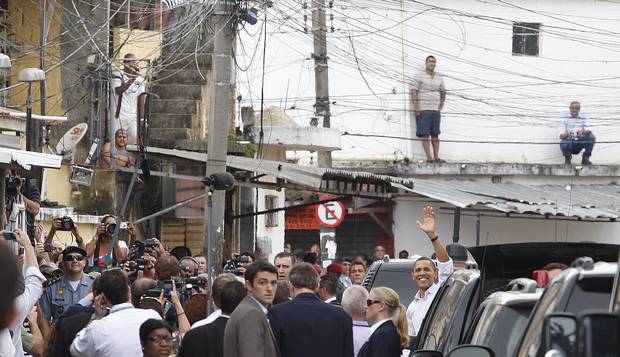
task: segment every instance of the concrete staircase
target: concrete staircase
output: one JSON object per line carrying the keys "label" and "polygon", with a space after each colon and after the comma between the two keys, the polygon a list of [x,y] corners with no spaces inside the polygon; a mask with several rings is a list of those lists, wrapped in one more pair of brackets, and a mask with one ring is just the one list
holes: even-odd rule
{"label": "concrete staircase", "polygon": [[206,79],[211,69],[211,53],[176,52],[168,54],[164,53],[160,62],[161,70],[156,73],[152,81],[151,91],[159,96],[159,99],[153,99],[151,107],[151,117],[149,125],[149,137],[150,145],[168,148],[206,150],[206,139],[204,133],[204,127],[208,113],[205,113],[208,100],[208,84]]}

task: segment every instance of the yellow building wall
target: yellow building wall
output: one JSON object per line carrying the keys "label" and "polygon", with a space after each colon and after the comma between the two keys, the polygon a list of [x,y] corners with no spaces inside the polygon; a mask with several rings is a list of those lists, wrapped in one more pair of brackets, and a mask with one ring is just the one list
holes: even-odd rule
{"label": "yellow building wall", "polygon": [[152,31],[122,28],[118,27],[113,29],[113,43],[116,55],[115,64],[118,69],[122,69],[122,59],[126,54],[131,53],[135,55],[139,60],[142,74],[148,73],[149,69],[155,60],[160,56],[161,52],[162,36],[161,32],[156,31]]}
{"label": "yellow building wall", "polygon": [[[19,71],[25,68],[39,68],[40,62],[40,28],[39,1],[8,1],[8,11],[12,35],[10,39],[16,44],[22,46],[21,51],[13,51],[10,55],[12,60],[11,79],[11,85],[18,84],[17,77]],[[50,68],[60,62],[60,38],[62,13],[60,3],[56,7],[51,19],[45,54],[45,67]],[[47,90],[46,115],[63,115],[61,74],[60,67],[46,72],[46,86]],[[25,111],[25,106],[28,86],[24,84],[17,87],[10,91],[10,105]],[[32,89],[34,102],[33,113],[40,114],[40,100],[39,83],[34,83]]]}

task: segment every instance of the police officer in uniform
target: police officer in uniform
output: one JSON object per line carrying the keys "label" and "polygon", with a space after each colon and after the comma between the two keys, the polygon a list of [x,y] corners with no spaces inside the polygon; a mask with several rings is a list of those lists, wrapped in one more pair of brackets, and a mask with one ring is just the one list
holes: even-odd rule
{"label": "police officer in uniform", "polygon": [[63,276],[51,281],[45,289],[40,300],[41,311],[46,319],[53,321],[57,320],[71,305],[76,304],[89,293],[89,289],[95,278],[83,272],[86,265],[86,251],[76,246],[68,246],[63,252],[63,258],[64,274]]}

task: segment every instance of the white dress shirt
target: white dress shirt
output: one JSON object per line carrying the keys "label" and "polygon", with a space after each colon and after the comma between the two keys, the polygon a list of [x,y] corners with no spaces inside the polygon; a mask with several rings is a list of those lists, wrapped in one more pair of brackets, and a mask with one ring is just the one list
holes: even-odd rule
{"label": "white dress shirt", "polygon": [[15,348],[12,341],[9,329],[5,328],[6,329],[0,330],[0,356],[15,356]]}
{"label": "white dress shirt", "polygon": [[366,321],[357,321],[353,320],[353,338],[354,352],[354,356],[357,356],[361,348],[371,335],[371,331],[369,326]]}
{"label": "white dress shirt", "polygon": [[331,297],[325,300],[324,302],[327,303],[331,304],[331,303],[337,299],[337,297],[333,296],[335,297]]}
{"label": "white dress shirt", "polygon": [[15,299],[14,304],[17,313],[17,317],[13,323],[9,326],[9,329],[12,334],[12,339],[14,350],[14,354],[11,356],[18,356],[20,357],[24,355],[21,336],[21,329],[24,320],[31,311],[43,293],[43,284],[46,280],[37,267],[28,267],[24,274],[24,279],[25,289],[23,293]]}
{"label": "white dress shirt", "polygon": [[431,287],[427,289],[423,297],[420,296],[420,292],[418,291],[407,309],[408,334],[411,336],[417,336],[423,321],[438,291],[443,284],[454,270],[453,262],[450,258],[447,262],[441,262],[437,261],[438,275],[439,273],[438,283],[434,283]]}
{"label": "white dress shirt", "polygon": [[209,324],[211,323],[221,316],[222,316],[222,312],[221,309],[217,309],[204,319],[198,321],[194,323],[191,327],[191,329]]}
{"label": "white dress shirt", "polygon": [[391,321],[391,319],[385,319],[377,322],[370,327],[370,334],[368,335],[372,335],[378,328],[380,326],[384,323],[388,321]]}
{"label": "white dress shirt", "polygon": [[99,320],[95,320],[77,334],[70,348],[71,355],[85,357],[95,356],[106,357],[131,356],[142,356],[142,351],[139,336],[139,330],[142,323],[148,319],[161,319],[158,313],[150,309],[135,309],[131,303],[122,303],[112,307],[109,315]]}

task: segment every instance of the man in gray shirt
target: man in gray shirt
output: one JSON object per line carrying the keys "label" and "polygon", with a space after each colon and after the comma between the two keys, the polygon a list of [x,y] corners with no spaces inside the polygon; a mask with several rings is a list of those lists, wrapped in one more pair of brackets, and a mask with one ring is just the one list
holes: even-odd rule
{"label": "man in gray shirt", "polygon": [[[416,120],[416,136],[422,140],[422,145],[428,162],[446,162],[439,157],[439,140],[441,116],[440,112],[442,111],[446,96],[446,91],[442,75],[435,72],[436,62],[435,57],[431,55],[426,58],[425,63],[425,70],[418,73],[414,79],[411,90],[411,94]],[[432,142],[433,154],[431,157],[430,146]]]}

